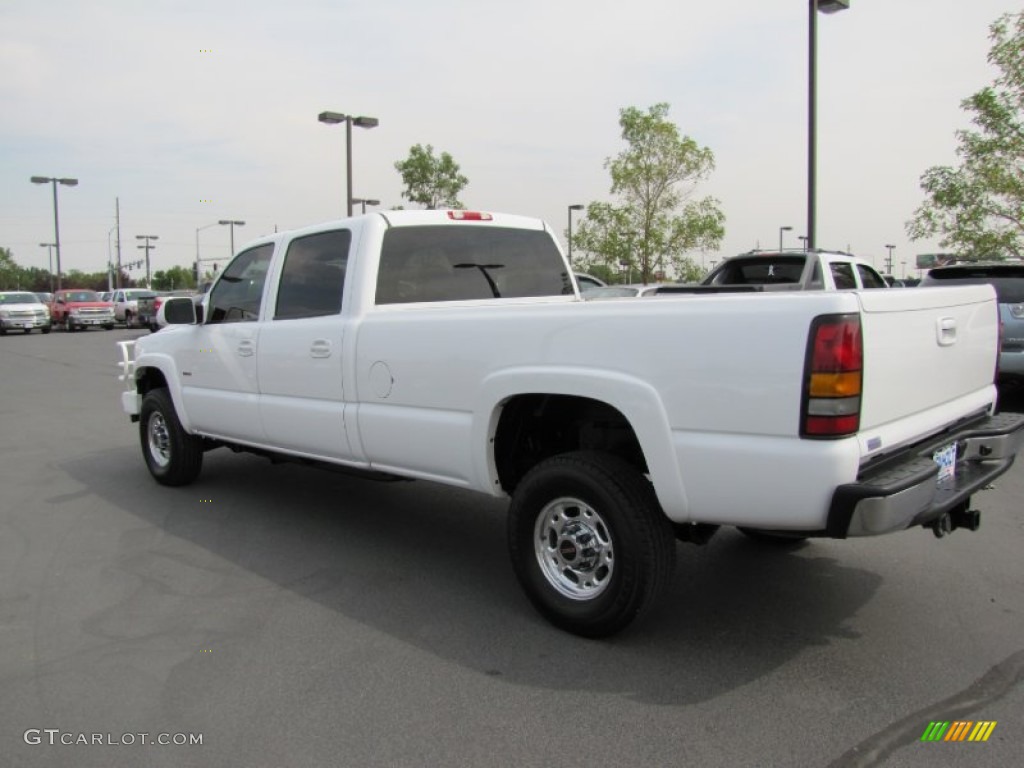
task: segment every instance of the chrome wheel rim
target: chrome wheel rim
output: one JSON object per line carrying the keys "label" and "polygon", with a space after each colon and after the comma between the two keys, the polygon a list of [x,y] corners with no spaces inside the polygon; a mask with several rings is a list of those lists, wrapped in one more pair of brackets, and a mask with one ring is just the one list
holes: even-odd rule
{"label": "chrome wheel rim", "polygon": [[574,498],[559,498],[546,506],[537,517],[534,533],[535,554],[542,574],[551,586],[562,595],[573,600],[590,600],[603,593],[610,583],[614,568],[614,549],[609,528],[599,514],[585,502]]}
{"label": "chrome wheel rim", "polygon": [[162,468],[169,465],[171,458],[170,438],[167,424],[163,416],[159,412],[155,412],[150,415],[147,426],[147,433],[149,452],[155,464]]}

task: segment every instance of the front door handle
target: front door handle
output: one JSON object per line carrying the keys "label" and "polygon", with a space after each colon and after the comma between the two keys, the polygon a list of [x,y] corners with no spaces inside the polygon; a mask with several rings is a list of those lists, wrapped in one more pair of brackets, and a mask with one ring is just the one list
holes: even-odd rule
{"label": "front door handle", "polygon": [[325,339],[317,339],[312,342],[310,349],[310,355],[314,358],[329,358],[332,352],[332,346],[330,341]]}
{"label": "front door handle", "polygon": [[247,339],[239,341],[237,348],[238,356],[247,357],[252,356],[255,350],[255,346],[252,340]]}

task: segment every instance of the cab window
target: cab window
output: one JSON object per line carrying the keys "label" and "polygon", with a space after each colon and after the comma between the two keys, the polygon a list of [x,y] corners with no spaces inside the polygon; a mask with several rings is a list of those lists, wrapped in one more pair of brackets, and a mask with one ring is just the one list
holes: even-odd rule
{"label": "cab window", "polygon": [[864,265],[857,265],[857,271],[861,281],[863,288],[867,289],[884,288],[888,287],[883,278],[872,269]]}
{"label": "cab window", "polygon": [[338,230],[297,238],[289,244],[279,283],[274,319],[278,320],[336,315],[341,311],[342,296],[352,232],[348,230]]}
{"label": "cab window", "polygon": [[836,290],[852,290],[857,288],[856,281],[854,275],[852,264],[845,262],[831,262],[829,266],[835,284]]}
{"label": "cab window", "polygon": [[269,243],[241,252],[227,267],[210,296],[207,324],[213,324],[237,322],[252,322],[258,320],[260,312],[264,287],[271,257],[273,253],[273,244]]}

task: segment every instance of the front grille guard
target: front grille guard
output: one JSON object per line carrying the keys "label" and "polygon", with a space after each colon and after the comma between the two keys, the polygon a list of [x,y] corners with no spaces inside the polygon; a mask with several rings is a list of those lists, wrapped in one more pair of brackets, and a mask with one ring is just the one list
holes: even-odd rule
{"label": "front grille guard", "polygon": [[126,391],[135,391],[136,387],[135,382],[135,368],[134,351],[135,341],[129,340],[117,342],[121,355],[121,359],[119,363],[122,373],[118,376],[118,380],[124,382]]}

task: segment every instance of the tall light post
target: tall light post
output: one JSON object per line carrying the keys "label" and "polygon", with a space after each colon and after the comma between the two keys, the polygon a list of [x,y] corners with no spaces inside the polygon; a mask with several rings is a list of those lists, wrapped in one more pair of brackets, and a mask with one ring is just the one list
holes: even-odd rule
{"label": "tall light post", "polygon": [[151,287],[150,250],[154,250],[156,246],[152,245],[150,241],[158,239],[158,236],[150,235],[137,235],[136,239],[145,241],[144,245],[138,245],[137,248],[145,250],[146,284],[147,289]]}
{"label": "tall light post", "polygon": [[219,226],[221,222],[214,222],[209,224],[196,228],[195,232],[196,250],[196,276],[197,288],[199,281],[199,277],[201,274],[201,262],[199,242],[199,232],[209,227]]}
{"label": "tall light post", "polygon": [[116,223],[108,232],[108,291],[114,292],[114,270],[112,249],[111,242],[111,237],[117,228]]}
{"label": "tall light post", "polygon": [[780,226],[779,231],[779,252],[781,253],[783,250],[783,233],[787,231],[792,231],[793,227],[791,226]]}
{"label": "tall light post", "polygon": [[234,226],[241,226],[245,225],[245,221],[233,220],[221,220],[217,223],[220,225],[226,225],[230,227],[230,255],[232,259],[235,255],[234,240]]}
{"label": "tall light post", "polygon": [[805,235],[803,236],[798,236],[798,238],[802,243],[802,250],[807,253],[808,247],[807,242],[809,238]]}
{"label": "tall light post", "polygon": [[572,231],[573,211],[579,211],[584,210],[585,205],[579,204],[573,204],[568,206],[568,261],[572,267]]}
{"label": "tall light post", "polygon": [[892,253],[896,246],[893,244],[888,244],[884,246],[888,250],[888,254],[886,262],[886,274],[892,274],[892,268],[893,260]]}
{"label": "tall light post", "polygon": [[48,251],[48,260],[49,292],[52,294],[54,290],[53,279],[53,270],[52,249],[55,245],[52,243],[40,243],[40,247],[47,247]]}
{"label": "tall light post", "polygon": [[351,217],[353,213],[352,150],[351,128],[353,124],[363,128],[373,128],[379,126],[379,120],[373,117],[348,115],[329,111],[323,111],[318,116],[318,121],[327,124],[335,124],[346,123],[346,151],[347,193],[346,197],[347,203],[347,216]]}
{"label": "tall light post", "polygon": [[817,16],[818,12],[829,14],[848,9],[850,0],[809,0],[809,57],[808,120],[808,169],[807,192],[807,244],[809,249],[814,249],[816,245],[816,81]]}
{"label": "tall light post", "polygon": [[54,211],[55,241],[54,246],[56,251],[57,263],[57,288],[59,291],[62,287],[62,276],[60,250],[59,225],[58,204],[57,185],[76,186],[79,180],[72,178],[62,178],[52,177],[32,176],[30,179],[32,183],[38,184],[51,183],[53,187],[53,205]]}
{"label": "tall light post", "polygon": [[366,214],[366,205],[376,206],[380,206],[380,200],[375,199],[353,198],[352,203],[355,204],[361,204],[361,213]]}

